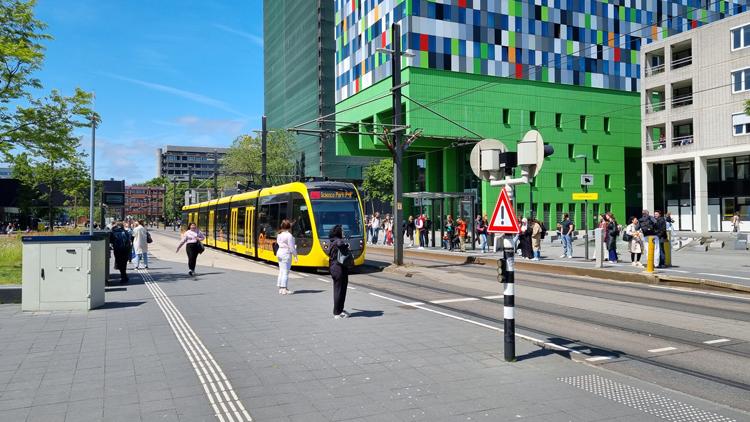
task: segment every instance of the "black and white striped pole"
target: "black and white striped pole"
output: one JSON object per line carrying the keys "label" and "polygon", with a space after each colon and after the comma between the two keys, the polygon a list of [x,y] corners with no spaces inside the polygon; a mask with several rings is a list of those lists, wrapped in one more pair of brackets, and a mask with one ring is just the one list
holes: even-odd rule
{"label": "black and white striped pole", "polygon": [[[504,357],[506,362],[512,362],[516,360],[515,349],[515,318],[514,295],[514,258],[515,252],[513,246],[513,236],[506,234],[504,240],[504,258],[498,261],[498,281],[503,283],[503,300],[504,306],[503,310],[504,320]],[[511,248],[507,247],[511,244]]]}

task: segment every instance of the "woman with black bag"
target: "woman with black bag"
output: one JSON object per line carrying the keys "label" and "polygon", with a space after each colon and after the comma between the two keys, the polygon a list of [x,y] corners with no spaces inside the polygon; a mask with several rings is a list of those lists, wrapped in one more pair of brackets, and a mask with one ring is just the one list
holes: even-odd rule
{"label": "woman with black bag", "polygon": [[183,233],[181,241],[178,245],[176,252],[178,252],[183,245],[186,245],[186,250],[188,258],[189,274],[190,276],[194,276],[197,258],[197,256],[205,250],[204,247],[200,241],[205,240],[205,235],[200,231],[195,223],[190,223],[187,231]]}
{"label": "woman with black bag", "polygon": [[329,270],[333,280],[333,293],[334,299],[333,314],[335,319],[348,318],[350,314],[344,310],[344,305],[347,291],[349,266],[353,265],[353,258],[348,244],[343,240],[343,231],[341,225],[336,225],[331,230],[329,236]]}

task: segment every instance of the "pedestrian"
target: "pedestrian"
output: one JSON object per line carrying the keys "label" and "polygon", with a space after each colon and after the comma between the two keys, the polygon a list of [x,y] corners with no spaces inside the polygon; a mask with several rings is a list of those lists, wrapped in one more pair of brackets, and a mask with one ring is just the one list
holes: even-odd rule
{"label": "pedestrian", "polygon": [[481,249],[481,239],[480,232],[479,228],[482,222],[482,216],[479,214],[477,214],[475,219],[474,220],[474,229],[475,237],[474,241],[479,244]]}
{"label": "pedestrian", "polygon": [[424,220],[423,215],[418,215],[414,222],[415,229],[418,241],[419,246],[418,249],[424,249],[423,232],[424,234]]}
{"label": "pedestrian", "polygon": [[195,269],[198,255],[203,252],[206,248],[202,245],[201,241],[205,240],[205,235],[200,230],[195,223],[189,223],[188,228],[183,234],[180,242],[177,247],[176,252],[179,252],[180,249],[184,244],[188,258],[188,264],[189,270],[188,274],[191,276],[195,276]]}
{"label": "pedestrian", "polygon": [[659,246],[659,255],[654,259],[658,260],[658,268],[665,268],[665,253],[664,244],[667,239],[667,224],[665,219],[659,210],[654,210],[654,217],[656,221],[655,228],[655,232]]}
{"label": "pedestrian", "polygon": [[406,224],[405,231],[406,235],[408,238],[410,242],[409,247],[414,247],[414,233],[416,228],[413,216],[410,215]]}
{"label": "pedestrian", "polygon": [[429,246],[429,242],[432,240],[432,244],[434,248],[434,234],[433,230],[432,221],[429,216],[430,215],[425,215],[425,218],[424,229],[426,233],[425,237],[425,241],[426,245],[424,246]]}
{"label": "pedestrian", "polygon": [[454,226],[454,222],[451,215],[447,215],[446,218],[445,229],[445,233],[446,231],[444,242],[446,247],[444,247],[450,251],[453,251],[454,247],[454,232],[455,228]]}
{"label": "pedestrian", "polygon": [[126,232],[123,222],[119,222],[114,224],[109,235],[109,241],[112,247],[115,260],[115,267],[120,273],[120,283],[127,283],[129,280],[127,273],[127,263],[131,253],[132,247],[131,235]]}
{"label": "pedestrian", "polygon": [[388,213],[384,219],[384,220],[383,224],[385,232],[385,244],[389,246],[393,245],[393,222],[391,217]]}
{"label": "pedestrian", "polygon": [[564,213],[562,221],[559,224],[560,230],[563,249],[563,253],[559,258],[567,258],[569,259],[573,257],[572,240],[572,234],[574,230],[574,224],[571,220],[568,213]]}
{"label": "pedestrian", "polygon": [[349,267],[339,260],[339,255],[351,257],[350,247],[348,243],[343,240],[343,233],[341,225],[336,225],[331,230],[329,234],[329,269],[333,282],[333,293],[334,299],[333,314],[335,319],[340,319],[349,317],[349,313],[344,310],[344,305],[347,292]]}
{"label": "pedestrian", "polygon": [[381,222],[379,212],[375,212],[375,213],[371,221],[371,225],[373,233],[372,240],[373,238],[373,244],[376,245],[378,244],[378,239],[379,233],[381,226]]}
{"label": "pedestrian", "polygon": [[486,253],[487,249],[487,235],[488,233],[487,220],[482,218],[481,216],[478,216],[476,223],[476,230],[480,244],[480,246],[482,253]]}
{"label": "pedestrian", "polygon": [[522,258],[527,259],[534,259],[531,236],[533,231],[532,226],[529,222],[528,218],[525,217],[521,219],[520,230],[518,241],[518,246],[521,250],[521,254]]}
{"label": "pedestrian", "polygon": [[288,278],[293,258],[296,264],[298,261],[295,240],[291,232],[292,225],[289,219],[284,219],[281,223],[277,234],[276,241],[278,248],[276,251],[276,256],[278,260],[279,270],[277,281],[277,286],[281,295],[287,295],[294,293],[288,289]]}
{"label": "pedestrian", "polygon": [[541,242],[543,229],[539,221],[533,218],[532,218],[530,223],[531,225],[531,241],[533,253],[532,261],[539,261],[541,258]]}
{"label": "pedestrian", "polygon": [[466,252],[466,246],[467,226],[465,220],[462,218],[457,218],[457,233],[461,252]]}
{"label": "pedestrian", "polygon": [[736,211],[733,215],[731,220],[732,230],[733,233],[739,233],[741,224],[740,213]]}
{"label": "pedestrian", "polygon": [[606,243],[608,251],[609,257],[609,261],[612,263],[617,263],[618,259],[617,250],[617,241],[620,231],[616,219],[612,213],[608,212],[605,216],[607,223],[607,239]]}
{"label": "pedestrian", "polygon": [[143,261],[145,269],[148,269],[148,241],[150,236],[142,220],[136,222],[133,231],[133,247],[135,251],[135,269],[139,269],[141,260]]}
{"label": "pedestrian", "polygon": [[625,231],[624,240],[628,242],[628,249],[631,255],[631,265],[641,267],[643,266],[640,261],[643,249],[643,234],[640,228],[637,217],[633,216],[631,219],[631,223],[627,226]]}
{"label": "pedestrian", "polygon": [[654,258],[653,266],[658,266],[661,251],[659,239],[656,230],[657,222],[655,218],[649,214],[648,210],[644,209],[642,212],[642,216],[639,220],[639,225],[644,241],[644,253],[648,260],[649,249],[653,244]]}
{"label": "pedestrian", "polygon": [[365,217],[366,223],[366,228],[368,237],[371,243],[373,238],[372,221],[372,215],[369,215]]}

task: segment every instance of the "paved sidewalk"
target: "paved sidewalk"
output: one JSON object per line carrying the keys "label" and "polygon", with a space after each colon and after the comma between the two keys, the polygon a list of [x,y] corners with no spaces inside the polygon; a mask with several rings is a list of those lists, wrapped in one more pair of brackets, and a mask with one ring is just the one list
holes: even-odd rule
{"label": "paved sidewalk", "polygon": [[187,278],[181,254],[173,254],[174,241],[155,232],[149,271],[131,275],[132,284],[108,288],[106,307],[89,312],[21,313],[19,305],[0,305],[0,421],[173,420],[248,420],[238,408],[242,405],[255,421],[325,421],[348,420],[376,421],[509,420],[538,421],[704,421],[749,420],[749,415],[567,359],[520,340],[516,343],[519,362],[507,363],[502,360],[502,336],[494,327],[482,326],[409,306],[361,288],[350,289],[347,304],[351,319],[333,320],[331,289],[327,274],[294,273],[289,285],[297,293],[284,297],[276,293],[274,267],[210,250],[199,257],[198,278]]}

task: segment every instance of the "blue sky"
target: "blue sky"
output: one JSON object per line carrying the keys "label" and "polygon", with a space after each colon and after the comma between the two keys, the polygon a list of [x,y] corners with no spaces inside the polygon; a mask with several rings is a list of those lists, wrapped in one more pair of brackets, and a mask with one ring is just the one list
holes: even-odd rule
{"label": "blue sky", "polygon": [[[97,132],[96,179],[125,179],[127,184],[142,182],[156,176],[156,149],[168,145],[229,146],[236,136],[260,127],[263,104],[262,0],[222,0],[218,1],[176,0],[145,1],[141,0],[38,0],[37,17],[48,24],[47,32],[55,38],[46,43],[46,61],[39,75],[46,90],[57,89],[69,95],[76,86],[96,93],[96,109],[104,119]],[[81,131],[86,152],[90,144],[90,131]]]}

